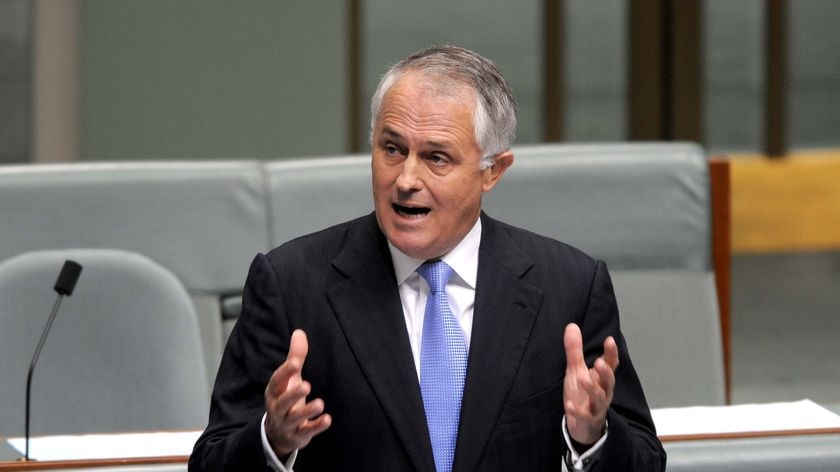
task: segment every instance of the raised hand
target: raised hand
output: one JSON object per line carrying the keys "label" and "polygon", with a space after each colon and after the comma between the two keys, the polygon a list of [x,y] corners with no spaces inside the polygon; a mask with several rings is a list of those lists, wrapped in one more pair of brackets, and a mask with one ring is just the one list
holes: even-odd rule
{"label": "raised hand", "polygon": [[567,364],[564,382],[564,406],[567,428],[572,439],[584,445],[591,445],[598,441],[603,434],[608,410],[613,398],[615,379],[614,371],[619,366],[618,349],[614,338],[608,337],[604,342],[604,352],[595,362],[592,368],[587,367],[584,356],[581,330],[576,324],[572,323],[566,326],[564,334],[564,342]]}
{"label": "raised hand", "polygon": [[301,371],[308,352],[308,343],[306,335],[302,330],[296,330],[292,333],[287,359],[274,371],[265,391],[265,400],[267,415],[265,424],[266,434],[275,454],[281,458],[287,456],[292,452],[307,445],[314,436],[326,430],[331,424],[330,414],[323,414],[325,404],[320,398],[307,402],[306,398],[311,390],[311,384],[302,378]]}

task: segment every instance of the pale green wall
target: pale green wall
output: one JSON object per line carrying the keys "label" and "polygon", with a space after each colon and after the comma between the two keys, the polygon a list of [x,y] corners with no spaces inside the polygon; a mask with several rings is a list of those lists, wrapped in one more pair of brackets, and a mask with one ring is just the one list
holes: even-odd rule
{"label": "pale green wall", "polygon": [[25,0],[0,1],[0,164],[29,161],[31,157],[31,86],[32,76],[31,57],[32,51],[31,28],[31,3]]}
{"label": "pale green wall", "polygon": [[348,144],[347,107],[346,25],[344,3],[326,0],[293,1],[119,0],[83,0],[80,13],[81,53],[80,160],[273,158],[346,152]]}
{"label": "pale green wall", "polygon": [[[543,136],[542,50],[541,9],[542,2],[537,0],[425,0],[420,2],[412,0],[364,0],[363,23],[363,84],[365,96],[371,96],[381,76],[390,64],[420,49],[434,45],[452,44],[472,49],[494,61],[511,86],[518,109],[517,144],[540,142]],[[369,122],[370,113],[365,110],[365,120]]]}
{"label": "pale green wall", "polygon": [[[80,160],[266,158],[347,153],[350,149],[346,1],[329,0],[80,0]],[[362,37],[360,134],[351,139],[366,148],[368,122],[367,99],[387,66],[409,53],[432,44],[451,43],[473,48],[495,61],[512,85],[519,108],[518,144],[539,142],[543,137],[542,3],[536,0],[451,0],[363,0],[361,16]],[[713,152],[760,150],[763,109],[763,21],[766,5],[760,0],[705,0],[704,4],[704,145]],[[567,0],[565,10],[564,114],[565,140],[612,141],[624,139],[626,126],[626,3],[621,0]],[[792,147],[837,146],[840,96],[838,76],[840,32],[834,25],[840,3],[835,0],[791,2],[790,63],[788,134]],[[6,86],[0,95],[16,92]]]}

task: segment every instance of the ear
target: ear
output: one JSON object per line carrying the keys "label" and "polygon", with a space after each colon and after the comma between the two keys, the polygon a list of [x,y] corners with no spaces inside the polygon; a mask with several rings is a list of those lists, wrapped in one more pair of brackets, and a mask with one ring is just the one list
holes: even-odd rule
{"label": "ear", "polygon": [[506,151],[494,156],[494,163],[489,167],[482,171],[482,176],[484,180],[482,187],[483,192],[489,192],[498,182],[505,171],[513,164],[514,156],[511,151]]}

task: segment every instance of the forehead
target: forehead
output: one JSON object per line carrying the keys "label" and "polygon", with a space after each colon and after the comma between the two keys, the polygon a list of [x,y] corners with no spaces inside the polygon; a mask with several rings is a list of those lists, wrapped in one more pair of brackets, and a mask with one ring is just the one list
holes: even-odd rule
{"label": "forehead", "polygon": [[468,132],[471,138],[473,134],[475,103],[474,95],[469,87],[448,80],[444,81],[415,73],[408,73],[396,81],[383,98],[376,127],[381,131],[385,129],[393,131],[395,127],[409,126],[411,128],[430,131],[455,127]]}

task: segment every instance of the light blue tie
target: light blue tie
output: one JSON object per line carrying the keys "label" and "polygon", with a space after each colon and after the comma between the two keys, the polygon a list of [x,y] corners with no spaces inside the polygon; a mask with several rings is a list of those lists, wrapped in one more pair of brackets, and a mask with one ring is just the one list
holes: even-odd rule
{"label": "light blue tie", "polygon": [[429,284],[431,291],[426,304],[421,349],[420,372],[420,384],[437,472],[451,472],[454,457],[467,363],[467,352],[464,334],[449,305],[445,289],[447,283],[453,271],[444,261],[427,261],[416,270]]}

